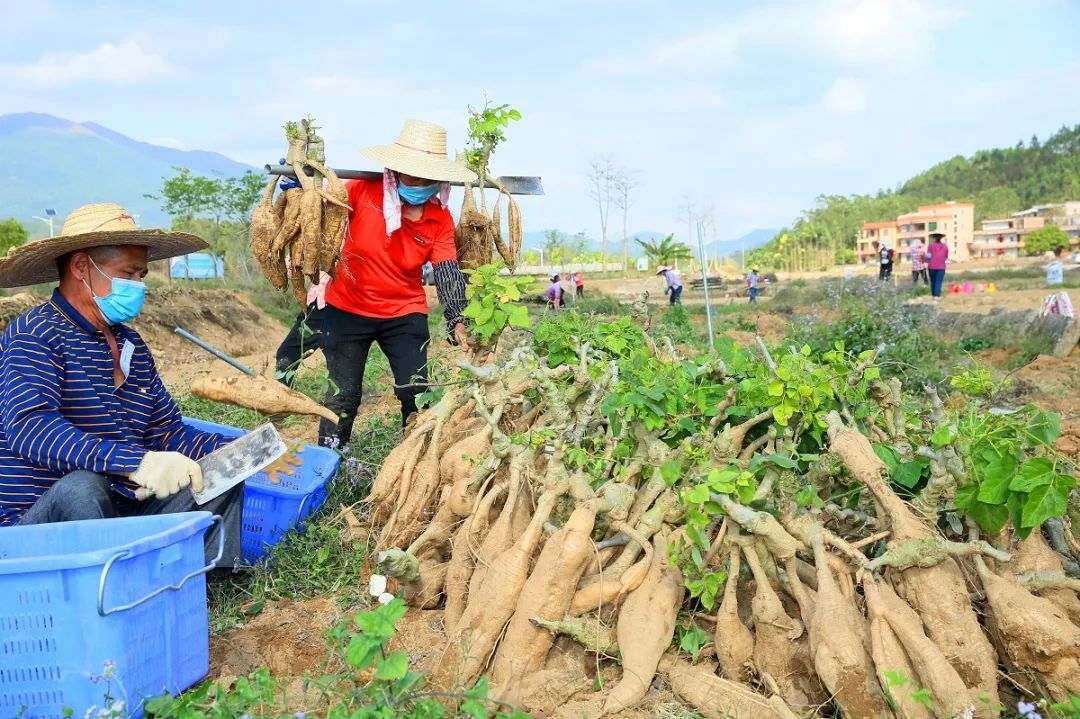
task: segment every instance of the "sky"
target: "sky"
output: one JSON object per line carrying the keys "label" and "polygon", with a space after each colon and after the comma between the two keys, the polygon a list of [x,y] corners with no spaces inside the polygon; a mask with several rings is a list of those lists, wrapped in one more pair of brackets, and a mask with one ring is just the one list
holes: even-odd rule
{"label": "sky", "polygon": [[[888,188],[948,157],[1046,135],[1080,121],[1080,1],[1070,0],[780,0],[657,3],[632,0],[517,2],[319,2],[94,2],[5,2],[0,32],[0,114],[33,111],[100,124],[135,138],[184,149],[214,150],[258,167],[284,154],[283,122],[311,114],[323,128],[330,163],[340,167],[370,167],[356,149],[393,140],[405,118],[429,119],[447,127],[452,150],[464,146],[467,108],[490,100],[515,106],[523,115],[491,162],[496,174],[541,175],[547,194],[521,202],[526,231],[553,227],[599,237],[599,212],[589,190],[589,164],[606,157],[635,180],[628,221],[630,231],[674,232],[686,240],[687,211],[710,220],[712,239],[729,240],[753,228],[785,226],[823,194],[851,194]],[[610,208],[609,238],[622,237],[621,210]]]}

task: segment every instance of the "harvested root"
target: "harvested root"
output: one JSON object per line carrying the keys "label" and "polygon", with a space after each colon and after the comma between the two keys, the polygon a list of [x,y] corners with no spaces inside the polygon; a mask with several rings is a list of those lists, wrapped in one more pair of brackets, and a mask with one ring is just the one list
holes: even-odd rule
{"label": "harvested root", "polygon": [[616,657],[618,650],[618,641],[615,629],[603,623],[597,615],[592,614],[580,617],[569,617],[559,620],[547,620],[534,616],[530,621],[538,627],[545,629],[553,635],[565,635],[582,645],[585,650],[597,654],[612,657]]}
{"label": "harvested root", "polygon": [[656,672],[658,664],[674,635],[675,622],[684,592],[681,570],[669,564],[667,553],[668,538],[661,533],[653,538],[653,558],[649,573],[639,587],[629,594],[619,614],[617,634],[622,660],[622,679],[611,690],[605,700],[602,713],[615,713],[635,704],[644,696]]}
{"label": "harvested root", "polygon": [[257,411],[265,415],[311,415],[320,417],[336,424],[339,418],[330,410],[303,394],[263,376],[251,376],[243,375],[230,377],[200,377],[193,381],[190,388],[193,395],[215,401],[227,403]]}
{"label": "harvested root", "polygon": [[739,616],[737,589],[741,564],[741,552],[737,550],[731,552],[723,599],[716,615],[715,636],[715,646],[722,676],[733,681],[746,681],[753,667],[754,637]]}
{"label": "harvested root", "polygon": [[692,664],[665,654],[659,665],[660,670],[668,680],[674,693],[708,719],[788,719],[796,715],[782,701],[778,704],[752,691],[741,684],[717,676],[706,666]]}
{"label": "harvested root", "polygon": [[251,221],[251,243],[252,253],[267,277],[271,277],[273,271],[271,266],[270,251],[280,220],[273,202],[273,195],[278,183],[279,177],[274,175],[268,183],[261,200],[253,211]]}

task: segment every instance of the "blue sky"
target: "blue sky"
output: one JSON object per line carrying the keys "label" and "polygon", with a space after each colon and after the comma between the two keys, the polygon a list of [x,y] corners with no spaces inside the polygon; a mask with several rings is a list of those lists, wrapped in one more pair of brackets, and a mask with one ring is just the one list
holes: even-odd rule
{"label": "blue sky", "polygon": [[[526,231],[554,226],[598,236],[598,218],[585,178],[591,159],[605,156],[632,173],[638,183],[631,198],[630,229],[685,232],[685,205],[713,218],[718,239],[729,239],[755,227],[782,227],[823,193],[867,192],[894,185],[937,161],[990,146],[1006,146],[1080,122],[1080,3],[1069,0],[839,0],[684,2],[597,1],[408,3],[334,2],[57,2],[9,3],[0,26],[0,113],[40,110],[77,121],[92,120],[132,137],[188,149],[209,149],[258,166],[283,154],[282,122],[310,113],[323,125],[331,162],[339,166],[364,166],[356,147],[390,141],[406,117],[427,118],[447,126],[453,146],[463,145],[466,107],[488,97],[517,106],[524,116],[492,163],[498,174],[540,174],[548,195],[522,202]],[[621,234],[621,220],[612,209],[612,236]]]}

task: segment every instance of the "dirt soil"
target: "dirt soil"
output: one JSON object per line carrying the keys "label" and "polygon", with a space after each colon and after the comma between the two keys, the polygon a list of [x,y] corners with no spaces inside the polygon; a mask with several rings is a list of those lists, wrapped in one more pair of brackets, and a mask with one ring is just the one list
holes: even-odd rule
{"label": "dirt soil", "polygon": [[[976,284],[976,291],[966,294],[944,294],[939,304],[942,311],[987,314],[997,307],[1011,311],[1029,309],[1038,309],[1042,306],[1044,298],[1053,291],[1045,287],[1017,290],[1000,290],[996,292],[978,291]],[[933,301],[928,295],[911,300],[915,303],[927,304]],[[946,287],[949,280],[946,276]],[[1071,300],[1076,293],[1070,295]],[[1080,295],[1075,298],[1080,301]]]}

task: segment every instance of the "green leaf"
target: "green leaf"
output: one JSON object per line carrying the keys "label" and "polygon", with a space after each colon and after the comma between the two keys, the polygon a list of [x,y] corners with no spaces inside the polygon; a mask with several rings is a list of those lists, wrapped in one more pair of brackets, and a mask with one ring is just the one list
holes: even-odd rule
{"label": "green leaf", "polygon": [[1025,461],[1017,473],[1011,480],[1009,484],[1009,490],[1021,492],[1030,492],[1036,488],[1053,484],[1055,474],[1053,464],[1048,458],[1036,457]]}
{"label": "green leaf", "polygon": [[993,504],[977,501],[967,511],[968,515],[977,522],[982,529],[991,534],[996,534],[1002,530],[1009,520],[1009,510],[1004,504]]}
{"label": "green leaf", "polygon": [[930,441],[935,448],[940,448],[951,444],[954,438],[954,434],[952,428],[946,425],[938,428],[931,436]]}
{"label": "green leaf", "polygon": [[984,474],[983,480],[980,484],[977,497],[978,501],[993,504],[1004,504],[1007,498],[1009,490],[1009,485],[1012,475],[994,471]]}
{"label": "green leaf", "polygon": [[1068,493],[1063,493],[1053,484],[1035,488],[1029,495],[1023,510],[1021,526],[1033,528],[1039,526],[1048,518],[1061,516],[1065,512],[1067,505]]}
{"label": "green leaf", "polygon": [[368,669],[373,661],[381,652],[382,642],[372,637],[360,634],[352,636],[346,650],[346,660],[350,667],[359,670]]}
{"label": "green leaf", "polygon": [[680,636],[679,645],[682,650],[690,654],[693,662],[696,662],[701,649],[708,640],[708,634],[695,624],[691,624],[689,628],[685,629],[680,627]]}
{"label": "green leaf", "polygon": [[504,309],[509,319],[509,326],[517,328],[525,328],[529,327],[531,323],[529,317],[527,308],[523,305],[507,304]]}
{"label": "green leaf", "polygon": [[1040,411],[1035,414],[1028,426],[1028,431],[1032,435],[1041,443],[1048,446],[1053,444],[1060,435],[1060,414],[1044,412]]}
{"label": "green leaf", "polygon": [[682,473],[682,461],[677,459],[667,461],[660,466],[661,477],[669,487],[674,485],[678,480]]}
{"label": "green leaf", "polygon": [[684,492],[684,501],[689,504],[699,504],[703,503],[709,499],[710,491],[710,486],[707,484],[698,484],[693,488]]}
{"label": "green leaf", "polygon": [[376,664],[375,678],[380,680],[395,681],[405,676],[408,671],[408,655],[403,651],[395,651],[388,656],[379,660]]}
{"label": "green leaf", "polygon": [[780,397],[784,395],[784,383],[780,381],[773,381],[768,386],[768,394],[772,397]]}
{"label": "green leaf", "polygon": [[893,480],[898,484],[909,489],[914,488],[919,482],[922,476],[923,470],[926,466],[923,462],[916,460],[912,460],[898,464],[892,475]]}
{"label": "green leaf", "polygon": [[890,446],[885,444],[878,444],[873,446],[874,452],[885,465],[891,477],[894,475],[900,463],[900,457],[898,452]]}

